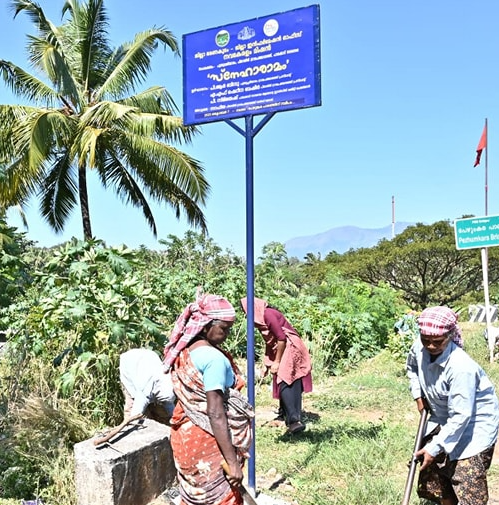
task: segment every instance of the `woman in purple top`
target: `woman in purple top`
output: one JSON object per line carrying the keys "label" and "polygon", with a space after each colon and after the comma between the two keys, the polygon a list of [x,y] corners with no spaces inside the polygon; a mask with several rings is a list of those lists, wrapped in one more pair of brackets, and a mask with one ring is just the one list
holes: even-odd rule
{"label": "woman in purple top", "polygon": [[[262,335],[265,343],[264,363],[265,367],[264,376],[270,371],[273,379],[273,398],[279,399],[280,407],[280,414],[284,417],[289,433],[297,433],[306,429],[301,419],[302,403],[302,393],[312,391],[311,361],[308,350],[296,330],[279,310],[268,305],[267,301],[254,297],[254,320],[255,326]],[[243,310],[247,314],[247,298],[242,298],[241,303]]]}

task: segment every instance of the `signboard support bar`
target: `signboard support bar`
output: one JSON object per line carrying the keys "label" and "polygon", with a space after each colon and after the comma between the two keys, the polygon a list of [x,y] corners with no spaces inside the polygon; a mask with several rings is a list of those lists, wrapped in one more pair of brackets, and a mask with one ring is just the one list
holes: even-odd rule
{"label": "signboard support bar", "polygon": [[[269,113],[263,117],[257,125],[253,127],[253,115],[245,116],[245,130],[231,120],[224,121],[245,137],[246,157],[246,265],[247,315],[247,378],[248,400],[254,408],[255,404],[255,349],[254,326],[254,181],[253,177],[254,159],[253,139],[276,113]],[[248,462],[248,488],[255,497],[255,437],[254,435],[250,451],[250,458]],[[255,435],[255,423],[253,418],[252,430]]]}
{"label": "signboard support bar", "polygon": [[[272,118],[276,113],[268,113],[254,129],[252,125],[250,125],[250,135],[253,139],[261,130]],[[248,129],[244,130],[237,124],[229,119],[225,121],[228,124],[244,137],[247,137],[247,133]],[[252,116],[245,116],[248,117],[254,117]]]}

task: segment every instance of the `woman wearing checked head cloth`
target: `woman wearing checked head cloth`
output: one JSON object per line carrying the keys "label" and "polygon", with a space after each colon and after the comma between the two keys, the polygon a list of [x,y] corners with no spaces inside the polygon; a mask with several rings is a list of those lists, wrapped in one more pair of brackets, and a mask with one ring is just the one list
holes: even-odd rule
{"label": "woman wearing checked head cloth", "polygon": [[458,314],[447,307],[443,306],[434,307],[425,309],[417,319],[418,326],[421,334],[435,336],[448,335],[456,345],[463,348],[463,343],[461,335],[461,331],[457,324],[458,318]]}
{"label": "woman wearing checked head cloth", "polygon": [[[235,309],[224,297],[207,294],[198,297],[196,302],[189,304],[178,318],[164,352],[166,367],[171,369],[172,382],[177,401],[171,420],[171,443],[177,471],[183,505],[219,504],[224,505],[243,505],[243,500],[238,488],[242,481],[244,460],[249,457],[249,451],[252,440],[251,420],[254,416],[253,409],[239,391],[245,384],[231,356],[220,347],[228,336],[235,319]],[[227,476],[220,465],[224,459],[229,469]]]}
{"label": "woman wearing checked head cloth", "polygon": [[419,476],[418,487],[418,496],[443,505],[486,505],[488,501],[487,471],[491,463],[498,432],[499,418],[499,406],[494,387],[483,370],[461,347],[456,340],[462,344],[456,313],[447,307],[431,307],[424,310],[417,320],[421,337],[415,341],[409,353],[406,366],[412,395],[421,411],[426,408],[430,415],[422,447],[414,455],[422,460]]}

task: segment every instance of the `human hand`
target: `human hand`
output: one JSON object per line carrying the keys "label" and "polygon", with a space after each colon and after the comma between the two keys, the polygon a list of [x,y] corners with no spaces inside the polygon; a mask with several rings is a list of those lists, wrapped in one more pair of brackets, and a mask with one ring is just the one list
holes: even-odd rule
{"label": "human hand", "polygon": [[419,397],[421,398],[417,398],[416,401],[417,408],[420,414],[425,408],[425,404],[423,398]]}
{"label": "human hand", "polygon": [[280,363],[281,362],[275,361],[271,364],[270,371],[273,374],[277,374],[279,369]]}
{"label": "human hand", "polygon": [[233,462],[230,464],[223,460],[221,465],[225,473],[227,479],[230,485],[234,487],[239,487],[242,483],[243,477],[243,473],[241,467],[237,461]]}
{"label": "human hand", "polygon": [[414,457],[420,461],[422,457],[422,462],[420,470],[423,470],[432,464],[435,458],[428,452],[423,448],[418,451],[414,454]]}
{"label": "human hand", "polygon": [[236,374],[236,381],[234,387],[236,390],[240,391],[245,387],[246,383],[246,382],[242,376],[238,374]]}

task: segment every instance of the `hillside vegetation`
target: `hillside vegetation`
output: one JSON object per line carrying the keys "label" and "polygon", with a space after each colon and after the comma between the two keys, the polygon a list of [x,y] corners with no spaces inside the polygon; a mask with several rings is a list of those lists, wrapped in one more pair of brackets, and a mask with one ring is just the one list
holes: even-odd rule
{"label": "hillside vegetation", "polygon": [[[198,288],[225,296],[235,305],[238,316],[227,347],[239,361],[245,359],[248,344],[246,321],[238,302],[246,293],[246,262],[229,251],[223,251],[207,236],[188,232],[183,239],[173,236],[161,242],[163,251],[107,246],[100,241],[72,241],[50,250],[38,248],[0,221],[0,230],[6,238],[0,251],[0,329],[8,340],[0,361],[0,498],[18,501],[40,496],[46,504],[73,505],[76,501],[73,479],[73,445],[107,426],[118,425],[122,415],[122,397],[118,375],[119,354],[133,347],[149,347],[161,353],[176,318],[185,305],[193,301]],[[397,320],[413,320],[412,308],[401,290],[379,279],[370,283],[354,277],[355,265],[363,266],[353,253],[341,259],[333,255],[323,260],[310,256],[303,261],[288,258],[282,244],[272,243],[264,247],[255,269],[255,293],[283,311],[308,344],[314,365],[315,393],[306,396],[305,406],[308,429],[300,438],[290,439],[266,423],[273,414],[266,383],[257,383],[257,475],[267,481],[280,476],[268,492],[277,492],[304,505],[308,503],[396,503],[403,488],[405,465],[409,458],[417,420],[404,376],[403,360],[412,337],[398,335],[393,328]],[[457,277],[448,282],[425,283],[425,297],[435,304],[445,291],[456,297]],[[449,257],[440,242],[433,255],[419,226],[416,231],[424,238],[417,262]],[[469,344],[475,340],[478,358],[486,360],[487,350],[480,326],[470,328]],[[453,307],[463,313],[466,300],[477,299],[475,287]],[[404,276],[410,274],[409,254],[402,259]],[[260,336],[256,334],[256,359],[261,359],[262,348]],[[474,257],[460,266],[462,272],[474,267]],[[385,260],[396,261],[395,246]],[[362,251],[365,266],[370,265],[368,251]],[[437,229],[448,233],[448,225],[438,223]],[[380,260],[380,250],[374,250],[371,260]],[[414,293],[421,287],[413,274]]]}

